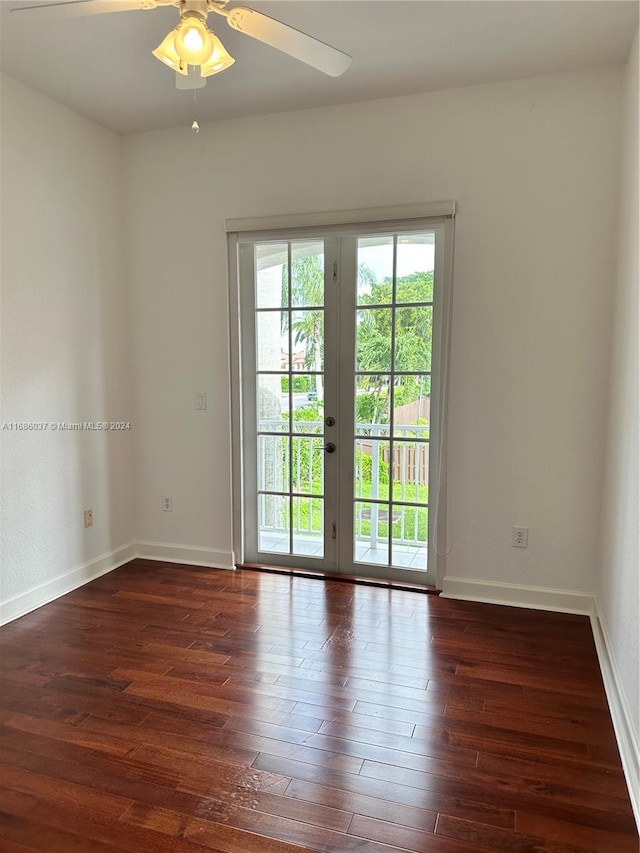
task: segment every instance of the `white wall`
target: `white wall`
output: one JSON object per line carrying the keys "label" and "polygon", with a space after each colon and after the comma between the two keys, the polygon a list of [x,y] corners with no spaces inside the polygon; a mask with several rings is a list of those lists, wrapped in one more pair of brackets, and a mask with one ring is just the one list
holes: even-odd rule
{"label": "white wall", "polygon": [[[122,267],[121,188],[122,151],[120,138],[11,79],[3,76],[1,94],[2,239],[1,422],[59,422],[129,420],[131,415],[126,293]],[[0,598],[7,619],[90,575],[89,571],[69,573],[130,541],[133,535],[131,477],[132,432],[54,432],[50,428],[42,432],[0,431],[2,501]],[[95,527],[83,530],[83,508],[94,509]]]}
{"label": "white wall", "polygon": [[[638,443],[640,439],[639,396],[639,235],[638,194],[640,185],[638,116],[640,111],[638,52],[638,37],[627,66],[624,99],[624,130],[621,162],[617,276],[615,281],[612,353],[608,405],[608,424],[600,565],[597,590],[599,609],[613,664],[619,680],[618,686],[627,707],[628,719],[635,741],[636,782],[640,784],[640,661],[640,597],[639,580],[640,566],[638,526],[640,516],[638,462]],[[635,798],[640,821],[640,789]]]}
{"label": "white wall", "polygon": [[[612,292],[615,261],[615,212],[621,81],[620,69],[588,71],[374,102],[204,125],[197,137],[187,127],[126,138],[128,263],[132,281],[137,379],[136,429],[145,439],[137,454],[138,536],[144,540],[207,548],[224,563],[231,560],[228,343],[225,218],[454,199],[458,202],[450,421],[450,546],[447,574],[469,578],[591,592],[595,586]],[[528,550],[514,550],[509,543],[513,524],[530,526]],[[205,414],[193,411],[193,393],[206,390],[211,407]],[[161,512],[160,497],[173,494],[174,513]]]}

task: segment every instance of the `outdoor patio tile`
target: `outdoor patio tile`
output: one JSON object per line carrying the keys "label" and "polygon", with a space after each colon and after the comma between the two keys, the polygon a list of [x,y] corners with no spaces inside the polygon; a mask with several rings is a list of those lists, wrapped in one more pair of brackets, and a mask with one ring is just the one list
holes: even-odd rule
{"label": "outdoor patio tile", "polygon": [[410,567],[415,555],[407,551],[401,551],[395,546],[392,553],[393,565],[400,567]]}

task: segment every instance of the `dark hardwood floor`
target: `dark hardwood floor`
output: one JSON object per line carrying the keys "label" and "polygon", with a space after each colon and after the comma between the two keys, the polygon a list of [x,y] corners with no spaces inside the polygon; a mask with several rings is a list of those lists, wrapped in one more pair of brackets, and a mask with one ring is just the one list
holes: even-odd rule
{"label": "dark hardwood floor", "polygon": [[638,842],[587,618],[448,600],[419,593],[249,571],[214,571],[138,560],[0,629],[0,852],[103,853],[116,850],[137,853],[299,853],[306,850],[327,853],[469,853],[473,851],[638,853]]}

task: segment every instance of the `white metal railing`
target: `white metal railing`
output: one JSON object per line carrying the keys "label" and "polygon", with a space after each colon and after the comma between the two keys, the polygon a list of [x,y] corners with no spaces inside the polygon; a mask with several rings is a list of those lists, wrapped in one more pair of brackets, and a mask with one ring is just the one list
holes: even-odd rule
{"label": "white metal railing", "polygon": [[[400,533],[392,537],[393,544],[424,546],[426,541],[419,536],[419,508],[402,507],[403,503],[419,505],[417,498],[420,488],[428,485],[428,460],[429,444],[424,441],[429,436],[429,425],[394,425],[394,438],[403,439],[393,444],[393,459],[391,453],[390,424],[358,424],[359,434],[356,438],[355,468],[356,528],[361,531],[365,523],[370,522],[370,532],[366,536],[356,534],[356,541],[375,547],[388,539],[380,533],[381,525],[400,523]],[[268,460],[265,447],[282,447],[281,442],[260,442],[258,458],[259,483],[267,483],[267,471],[271,473],[268,491],[314,494],[313,482],[322,483],[324,478],[323,421],[298,421],[297,425],[305,434],[292,433],[295,446],[277,451],[282,458]],[[302,501],[312,498],[294,498],[293,534],[322,535],[322,519],[315,527],[311,505],[305,514],[302,510]],[[287,535],[288,527],[276,523],[279,512],[261,512],[260,528],[262,532],[271,532]],[[287,423],[280,420],[271,419],[259,421],[259,432],[271,434],[274,439],[289,437],[281,431]],[[390,480],[400,484],[400,494],[392,495],[400,512],[398,520],[391,517],[388,501]],[[365,468],[371,465],[370,495],[362,489],[369,481]]]}

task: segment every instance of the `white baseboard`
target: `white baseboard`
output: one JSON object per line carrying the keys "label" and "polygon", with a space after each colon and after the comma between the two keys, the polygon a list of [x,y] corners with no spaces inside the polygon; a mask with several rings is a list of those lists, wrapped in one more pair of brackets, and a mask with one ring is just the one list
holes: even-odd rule
{"label": "white baseboard", "polygon": [[604,619],[596,599],[594,611],[591,615],[591,623],[599,662],[624,772],[637,825],[640,831],[640,745],[633,725],[630,711],[611,649],[611,645]]}
{"label": "white baseboard", "polygon": [[[640,829],[640,746],[613,656],[605,622],[596,599],[592,595],[578,592],[483,581],[468,578],[448,577],[443,580],[442,597],[456,599],[537,609],[589,615],[599,662],[634,814]],[[8,623],[113,570],[137,557],[213,568],[234,569],[233,553],[165,543],[140,542],[129,544],[101,556],[47,582],[0,603],[0,626]]]}
{"label": "white baseboard", "polygon": [[142,541],[137,543],[135,557],[147,559],[178,563],[189,565],[233,570],[235,569],[233,553],[182,545]]}
{"label": "white baseboard", "polygon": [[593,595],[579,592],[496,582],[490,582],[458,577],[445,577],[443,581],[442,597],[448,598],[560,612],[590,615],[594,612],[595,602]]}
{"label": "white baseboard", "polygon": [[611,649],[606,626],[595,596],[578,592],[481,581],[467,578],[449,577],[444,579],[442,596],[447,598],[570,613],[584,614],[590,617],[593,635],[615,733],[635,818],[640,830],[640,747],[629,708]]}
{"label": "white baseboard", "polygon": [[0,603],[0,626],[20,617],[99,577],[128,562],[136,556],[136,547],[134,543],[130,543],[85,563],[53,579]]}
{"label": "white baseboard", "polygon": [[0,601],[0,626],[12,621],[119,567],[137,557],[211,568],[235,569],[233,553],[180,545],[146,542],[128,544],[96,558],[48,581],[5,601]]}

